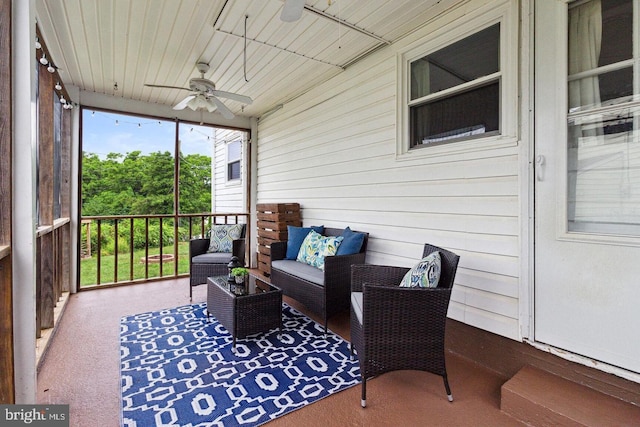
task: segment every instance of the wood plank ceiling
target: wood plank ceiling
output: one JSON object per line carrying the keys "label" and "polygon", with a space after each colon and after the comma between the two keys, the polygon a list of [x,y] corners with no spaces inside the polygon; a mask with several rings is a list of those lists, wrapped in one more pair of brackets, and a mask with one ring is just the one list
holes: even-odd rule
{"label": "wood plank ceiling", "polygon": [[152,103],[175,105],[187,95],[185,91],[144,87],[144,83],[188,87],[189,78],[200,77],[195,65],[199,61],[209,63],[211,67],[205,78],[212,80],[218,89],[250,96],[255,103],[244,107],[238,102],[225,99],[225,104],[237,115],[258,117],[278,104],[285,103],[331,77],[378,48],[397,41],[428,22],[448,8],[465,1],[457,0],[308,0],[301,19],[291,24],[279,20],[284,2],[277,0],[36,0],[38,25],[65,85],[75,86],[83,90]]}

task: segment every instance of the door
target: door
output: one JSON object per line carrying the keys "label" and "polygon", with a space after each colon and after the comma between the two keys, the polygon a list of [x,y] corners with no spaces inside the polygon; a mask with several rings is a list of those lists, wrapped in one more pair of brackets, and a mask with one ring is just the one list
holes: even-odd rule
{"label": "door", "polygon": [[640,206],[640,118],[638,34],[639,0],[597,0],[570,2],[559,0],[536,1],[535,30],[535,255],[534,332],[536,341],[640,374]]}

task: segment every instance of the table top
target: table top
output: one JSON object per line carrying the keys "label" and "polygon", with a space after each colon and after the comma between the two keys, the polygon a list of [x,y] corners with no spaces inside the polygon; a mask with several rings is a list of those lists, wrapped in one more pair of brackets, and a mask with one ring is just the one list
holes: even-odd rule
{"label": "table top", "polygon": [[228,281],[228,276],[224,276],[217,276],[207,278],[218,286],[236,297],[250,297],[253,295],[259,295],[268,292],[272,292],[279,291],[279,289],[264,282],[251,275],[247,276],[245,279],[245,286],[241,293],[236,293],[235,290],[236,282],[230,283]]}

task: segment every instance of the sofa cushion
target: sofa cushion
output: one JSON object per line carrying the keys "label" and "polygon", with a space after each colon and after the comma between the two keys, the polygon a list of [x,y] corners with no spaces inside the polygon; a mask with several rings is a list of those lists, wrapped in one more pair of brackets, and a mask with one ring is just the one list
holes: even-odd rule
{"label": "sofa cushion", "polygon": [[324,226],[299,227],[291,226],[287,226],[288,236],[286,256],[285,259],[292,260],[296,260],[302,243],[309,232],[313,230],[321,234],[324,232]]}
{"label": "sofa cushion", "polygon": [[324,274],[321,270],[306,264],[292,260],[276,260],[278,261],[273,261],[271,265],[272,269],[276,269],[294,276],[298,277],[303,280],[322,286],[324,286]]}
{"label": "sofa cushion", "polygon": [[232,253],[230,252],[215,252],[211,253],[207,253],[195,256],[192,259],[192,263],[197,264],[227,264],[231,261]]}
{"label": "sofa cushion", "polygon": [[232,252],[233,246],[233,241],[241,238],[244,224],[216,224],[211,228],[210,243],[207,252],[211,253],[220,252]]}
{"label": "sofa cushion", "polygon": [[363,324],[363,292],[351,292],[351,303],[353,310],[356,315],[357,319],[360,324]]}
{"label": "sofa cushion", "polygon": [[437,287],[439,281],[441,270],[441,259],[440,254],[437,250],[424,258],[415,266],[405,274],[400,284],[401,287],[418,287],[433,288]]}
{"label": "sofa cushion", "polygon": [[296,260],[308,264],[321,270],[324,270],[324,260],[326,256],[331,256],[335,255],[343,239],[343,236],[323,236],[313,230],[307,234],[301,246]]}
{"label": "sofa cushion", "polygon": [[359,253],[362,246],[364,240],[365,234],[351,231],[350,227],[346,227],[342,234],[343,240],[338,249],[336,255],[350,255],[354,254]]}

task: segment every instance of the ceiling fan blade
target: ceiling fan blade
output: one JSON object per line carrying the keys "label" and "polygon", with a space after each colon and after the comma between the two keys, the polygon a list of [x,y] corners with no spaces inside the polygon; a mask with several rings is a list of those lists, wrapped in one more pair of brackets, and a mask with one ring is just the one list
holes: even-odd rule
{"label": "ceiling fan blade", "polygon": [[228,119],[232,119],[235,117],[234,115],[225,104],[216,97],[212,95],[209,99],[214,102],[217,108],[224,118]]}
{"label": "ceiling fan blade", "polygon": [[301,17],[305,4],[305,0],[285,0],[285,2],[281,14],[280,19],[285,22],[292,22],[297,21]]}
{"label": "ceiling fan blade", "polygon": [[233,100],[240,102],[244,104],[252,104],[253,100],[250,97],[229,92],[217,90],[214,90],[210,92],[211,94],[216,96]]}
{"label": "ceiling fan blade", "polygon": [[164,88],[173,89],[186,90],[191,91],[191,89],[189,88],[178,87],[174,86],[160,85],[148,84],[144,84],[144,86],[158,88]]}
{"label": "ceiling fan blade", "polygon": [[195,95],[189,95],[173,107],[174,110],[181,110],[185,108],[191,100],[195,98]]}

